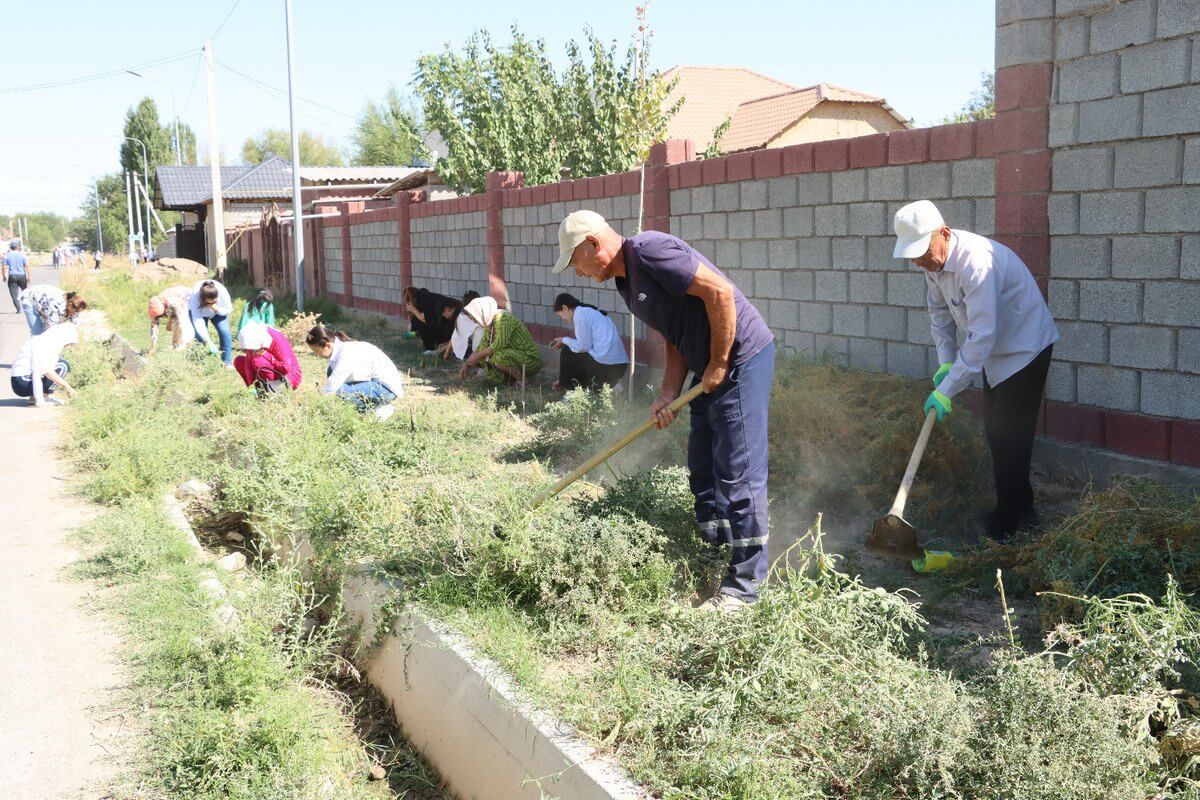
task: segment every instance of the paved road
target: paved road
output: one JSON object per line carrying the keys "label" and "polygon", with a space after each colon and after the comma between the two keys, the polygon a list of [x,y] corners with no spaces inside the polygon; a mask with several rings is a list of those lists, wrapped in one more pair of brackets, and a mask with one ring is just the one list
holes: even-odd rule
{"label": "paved road", "polygon": [[[69,492],[70,468],[56,453],[62,409],[49,406],[36,410],[11,393],[8,365],[29,335],[23,315],[14,314],[5,288],[0,300],[0,433],[4,453],[0,497],[0,798],[7,800],[88,800],[105,796],[104,786],[118,766],[108,752],[117,750],[120,723],[105,706],[114,700],[121,678],[114,653],[117,642],[109,622],[88,608],[90,586],[73,581],[63,573],[76,556],[65,540],[70,532],[98,512]],[[33,282],[56,282],[52,268],[34,269]]]}

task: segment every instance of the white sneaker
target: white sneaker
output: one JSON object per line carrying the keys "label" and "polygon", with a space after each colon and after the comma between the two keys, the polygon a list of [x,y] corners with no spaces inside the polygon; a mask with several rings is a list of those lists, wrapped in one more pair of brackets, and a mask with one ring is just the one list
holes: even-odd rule
{"label": "white sneaker", "polygon": [[377,419],[384,421],[390,418],[394,414],[396,409],[394,405],[389,404],[377,407],[374,413]]}
{"label": "white sneaker", "polygon": [[46,399],[46,403],[50,405],[59,406],[65,406],[65,401],[53,396]]}
{"label": "white sneaker", "polygon": [[743,599],[721,592],[719,592],[696,608],[705,612],[711,612],[732,613],[741,611],[748,607],[748,603]]}

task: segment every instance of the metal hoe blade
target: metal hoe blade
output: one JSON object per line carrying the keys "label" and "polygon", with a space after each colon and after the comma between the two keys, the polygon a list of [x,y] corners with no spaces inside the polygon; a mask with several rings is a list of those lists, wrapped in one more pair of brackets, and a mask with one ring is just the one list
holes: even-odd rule
{"label": "metal hoe blade", "polygon": [[866,541],[867,548],[872,552],[882,557],[909,561],[925,557],[925,552],[919,543],[920,532],[901,516],[889,513],[875,521]]}

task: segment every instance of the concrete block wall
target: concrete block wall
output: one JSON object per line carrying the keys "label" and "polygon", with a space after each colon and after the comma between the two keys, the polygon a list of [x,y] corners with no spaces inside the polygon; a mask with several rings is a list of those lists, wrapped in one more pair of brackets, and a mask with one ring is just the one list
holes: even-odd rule
{"label": "concrete block wall", "polygon": [[1050,418],[1064,417],[1051,432],[1091,444],[1124,447],[1134,454],[1200,466],[1200,281],[1200,36],[1200,4],[1192,0],[1071,0],[1042,12],[1053,32],[1052,83],[1048,104],[1048,140],[1053,152],[1048,208],[1050,250],[1049,301],[1063,333],[1048,388]]}
{"label": "concrete block wall", "polygon": [[[571,269],[555,275],[552,268],[558,256],[558,224],[567,214],[584,207],[602,214],[623,235],[633,235],[637,231],[638,199],[635,194],[590,199],[559,201],[534,205],[507,207],[502,210],[505,274],[510,308],[542,339],[565,335],[569,330],[550,308],[554,298],[559,292],[569,292],[584,302],[590,303],[607,312],[627,340],[629,328],[629,315],[623,302],[610,284],[603,286],[576,276]],[[638,323],[637,334],[639,341],[647,338],[645,326]]]}
{"label": "concrete block wall", "polygon": [[395,221],[391,219],[379,219],[350,226],[350,242],[353,256],[351,265],[355,297],[398,305],[402,303],[401,294],[400,275],[396,269],[399,233]]}
{"label": "concrete block wall", "polygon": [[[460,297],[470,289],[487,295],[488,289],[488,269],[486,253],[487,226],[484,211],[471,211],[466,213],[451,213],[414,217],[410,222],[411,251],[413,284],[452,297]],[[455,201],[439,201],[439,203],[452,203]]]}
{"label": "concrete block wall", "polygon": [[959,160],[896,164],[735,181],[677,189],[671,191],[671,230],[695,246],[725,272],[761,312],[785,350],[829,358],[846,366],[918,377],[937,369],[925,301],[925,280],[920,273],[893,259],[892,218],[900,206],[914,198],[934,200],[950,226],[991,235],[994,218],[993,162],[985,157]]}
{"label": "concrete block wall", "polygon": [[342,226],[324,226],[322,230],[323,237],[324,280],[323,293],[340,296],[344,294],[345,288],[343,273],[343,237]]}

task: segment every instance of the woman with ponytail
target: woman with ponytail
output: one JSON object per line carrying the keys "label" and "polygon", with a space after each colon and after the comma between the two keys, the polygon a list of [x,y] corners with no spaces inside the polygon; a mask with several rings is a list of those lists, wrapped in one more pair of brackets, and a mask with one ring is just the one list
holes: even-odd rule
{"label": "woman with ponytail", "polygon": [[393,362],[377,347],[367,342],[353,341],[344,333],[318,323],[306,335],[306,343],[314,355],[329,360],[327,379],[322,388],[323,393],[332,394],[350,401],[362,412],[374,407],[379,419],[388,419],[396,408],[390,403],[403,396],[402,378]]}
{"label": "woman with ponytail", "polygon": [[565,391],[579,387],[595,389],[603,385],[614,386],[628,370],[629,359],[615,325],[606,313],[587,303],[583,303],[567,292],[557,295],[553,305],[554,313],[574,328],[575,336],[554,338],[549,347],[560,352],[560,377],[554,388]]}

